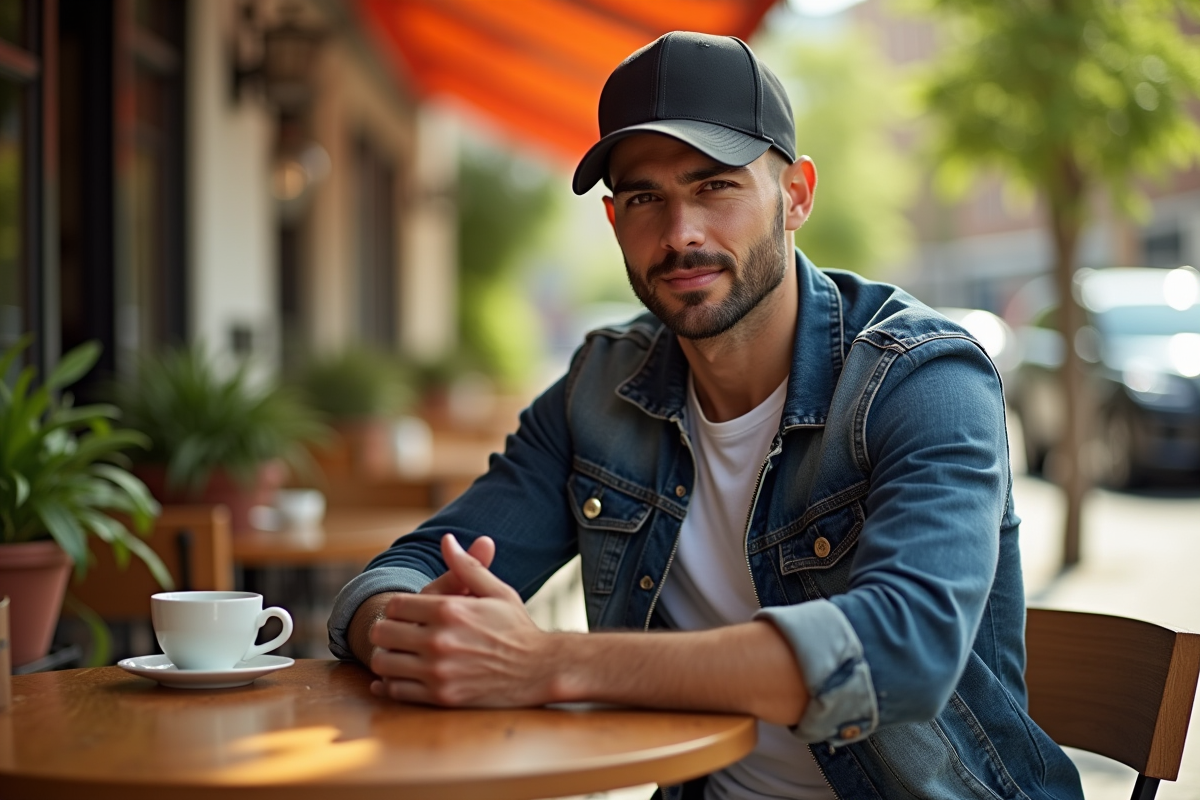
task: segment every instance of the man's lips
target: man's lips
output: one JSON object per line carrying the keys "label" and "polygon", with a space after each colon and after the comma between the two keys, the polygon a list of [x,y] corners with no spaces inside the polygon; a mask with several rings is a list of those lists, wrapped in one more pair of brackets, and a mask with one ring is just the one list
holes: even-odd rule
{"label": "man's lips", "polygon": [[690,291],[706,287],[715,281],[725,271],[720,268],[697,268],[672,272],[660,278],[670,289],[677,291]]}

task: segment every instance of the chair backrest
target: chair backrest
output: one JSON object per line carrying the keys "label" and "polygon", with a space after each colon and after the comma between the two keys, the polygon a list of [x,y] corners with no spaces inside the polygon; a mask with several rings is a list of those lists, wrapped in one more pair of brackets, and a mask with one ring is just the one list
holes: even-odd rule
{"label": "chair backrest", "polygon": [[1128,765],[1149,778],[1177,780],[1200,669],[1200,635],[1183,632],[1139,620],[1098,614],[1029,609],[1027,616],[1027,680],[1030,716],[1058,744],[1098,753]]}
{"label": "chair backrest", "polygon": [[[228,590],[233,588],[232,542],[228,509],[224,506],[165,506],[146,542],[163,561],[175,581],[176,589],[205,590]],[[105,619],[150,619],[150,595],[162,590],[140,558],[131,557],[126,569],[119,569],[109,547],[93,537],[90,546],[94,561],[82,582],[72,584],[70,591],[89,608]]]}

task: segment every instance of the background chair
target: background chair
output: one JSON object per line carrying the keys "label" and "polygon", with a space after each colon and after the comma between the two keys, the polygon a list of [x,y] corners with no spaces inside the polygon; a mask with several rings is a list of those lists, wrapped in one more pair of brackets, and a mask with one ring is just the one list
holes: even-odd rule
{"label": "background chair", "polygon": [[1177,780],[1200,669],[1200,636],[1129,618],[1041,609],[1028,609],[1026,634],[1027,654],[1026,680],[1028,687],[1030,716],[1059,744],[1098,753],[1130,766],[1138,772],[1132,800],[1152,800],[1161,780]]}
{"label": "background chair", "polygon": [[[165,506],[146,542],[163,561],[173,578],[176,590],[231,590],[235,585],[229,510],[224,506]],[[82,582],[70,584],[70,593],[107,622],[125,622],[148,623],[151,615],[150,596],[163,590],[140,560],[133,556],[124,570],[116,564],[110,548],[91,537],[90,541],[93,563]]]}

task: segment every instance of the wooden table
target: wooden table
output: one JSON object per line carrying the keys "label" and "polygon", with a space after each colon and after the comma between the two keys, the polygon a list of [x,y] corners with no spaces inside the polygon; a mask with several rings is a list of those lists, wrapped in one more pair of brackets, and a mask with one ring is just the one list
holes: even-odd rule
{"label": "wooden table", "polygon": [[14,677],[12,708],[0,714],[0,797],[9,798],[66,796],[157,800],[219,797],[223,800],[306,800],[320,798],[427,800],[539,798],[578,794],[646,783],[675,783],[722,768],[752,750],[756,736],[754,719],[740,716],[605,709],[445,710],[399,704],[369,695],[370,673],[355,665],[304,659],[243,688],[211,691],[168,689],[111,667]]}
{"label": "wooden table", "polygon": [[386,549],[399,537],[409,533],[435,513],[432,509],[424,508],[380,508],[330,509],[319,527],[303,531],[265,531],[257,530],[240,532],[232,537],[232,560],[241,567],[308,566],[336,563],[364,565],[372,558]]}

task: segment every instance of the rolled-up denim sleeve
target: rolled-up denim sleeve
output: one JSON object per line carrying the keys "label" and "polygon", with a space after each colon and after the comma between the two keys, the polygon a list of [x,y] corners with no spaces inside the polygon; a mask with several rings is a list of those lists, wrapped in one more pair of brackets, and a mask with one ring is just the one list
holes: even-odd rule
{"label": "rolled-up denim sleeve", "polygon": [[772,622],[792,646],[811,698],[794,732],[803,741],[842,744],[863,739],[880,727],[932,719],[945,705],[965,668],[996,572],[1000,531],[1010,486],[1003,402],[998,377],[988,359],[974,346],[960,340],[933,348],[935,357],[899,354],[875,396],[864,398],[863,427],[854,434],[864,436],[870,479],[865,519],[852,560],[848,590],[831,598],[764,610],[758,616]]}
{"label": "rolled-up denim sleeve", "polygon": [[366,599],[380,593],[396,591],[416,592],[446,571],[439,547],[443,534],[452,532],[465,548],[481,535],[488,535],[496,541],[496,554],[490,570],[528,599],[539,587],[577,552],[574,524],[564,489],[570,469],[570,439],[565,421],[565,378],[549,388],[522,413],[518,431],[507,438],[504,452],[490,456],[489,469],[461,496],[369,562],[364,571],[348,583],[337,596],[328,622],[330,652],[342,659],[354,658],[348,647],[348,628],[355,612]]}
{"label": "rolled-up denim sleeve", "polygon": [[432,580],[428,575],[417,570],[405,568],[381,568],[363,572],[347,583],[335,598],[332,611],[328,621],[329,649],[334,656],[343,660],[351,660],[355,658],[351,651],[347,636],[351,620],[361,604],[374,595],[392,592],[404,592],[417,593]]}
{"label": "rolled-up denim sleeve", "polygon": [[809,703],[803,716],[792,732],[804,742],[855,740],[863,730],[873,731],[878,725],[878,711],[870,668],[865,661],[862,644],[849,621],[838,607],[827,600],[818,600],[793,606],[765,608],[754,616],[772,622],[786,639],[793,650],[810,695]]}

